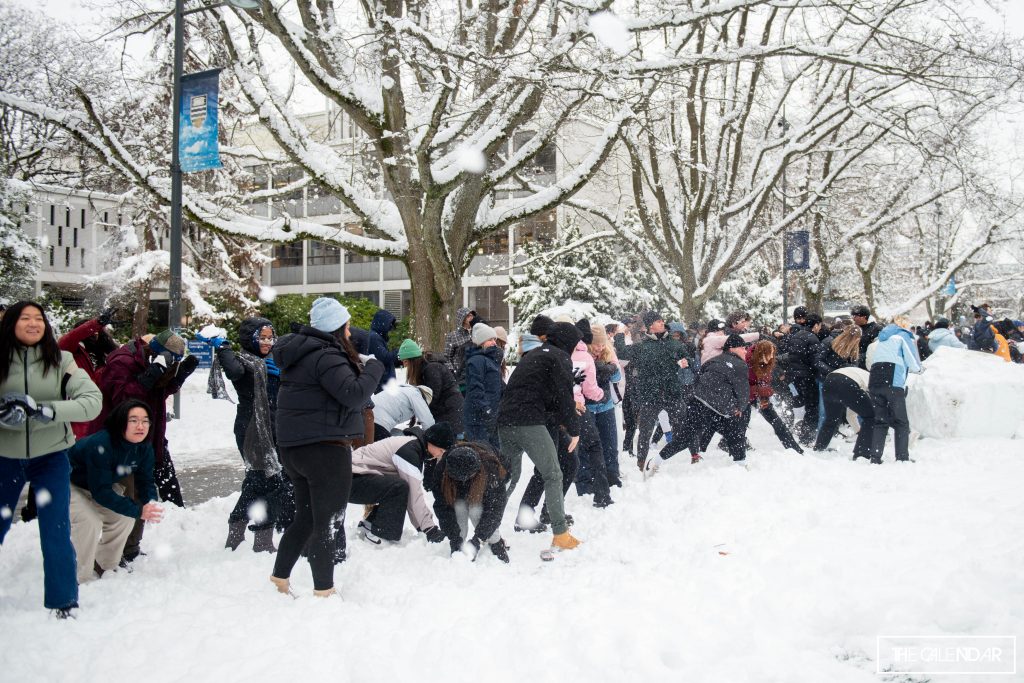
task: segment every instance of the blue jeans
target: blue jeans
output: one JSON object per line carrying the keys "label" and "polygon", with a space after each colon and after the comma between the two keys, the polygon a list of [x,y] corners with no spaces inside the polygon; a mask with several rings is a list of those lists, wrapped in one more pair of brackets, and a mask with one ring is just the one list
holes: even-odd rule
{"label": "blue jeans", "polygon": [[817,383],[819,395],[819,414],[817,428],[820,434],[825,421],[824,401],[823,390],[824,382],[820,380]]}
{"label": "blue jeans", "polygon": [[611,483],[620,479],[620,474],[618,458],[619,448],[615,410],[613,409],[595,413],[595,419],[601,442],[608,478]]}
{"label": "blue jeans", "polygon": [[44,606],[49,609],[58,609],[77,605],[78,593],[76,555],[71,541],[70,506],[70,465],[66,449],[26,460],[0,456],[0,545],[11,527],[15,507],[26,480],[33,485],[37,498],[46,492],[50,498],[48,502],[38,505],[38,519],[44,571]]}

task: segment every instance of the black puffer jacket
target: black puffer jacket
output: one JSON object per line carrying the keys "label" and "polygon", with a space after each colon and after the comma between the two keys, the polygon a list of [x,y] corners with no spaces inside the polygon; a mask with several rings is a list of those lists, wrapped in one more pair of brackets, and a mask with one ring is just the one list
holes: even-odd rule
{"label": "black puffer jacket", "polygon": [[570,437],[578,436],[580,418],[575,409],[573,367],[570,355],[564,349],[572,350],[580,339],[579,332],[574,326],[566,323],[557,323],[548,336],[548,342],[524,355],[509,380],[500,401],[497,422],[498,426],[560,425],[565,428]]}
{"label": "black puffer jacket", "polygon": [[[494,455],[481,458],[481,466],[487,477],[487,483],[481,500],[482,510],[481,516],[473,531],[472,538],[484,544],[500,526],[507,500],[506,481],[499,473],[499,461]],[[434,498],[433,508],[439,527],[449,540],[453,551],[458,550],[464,542],[470,540],[462,536],[453,505],[448,503],[443,493],[442,484],[444,473],[447,466],[446,460],[444,456],[432,469],[429,482]],[[470,482],[455,482],[455,500],[466,500],[469,492]]]}
{"label": "black puffer jacket", "polygon": [[711,359],[702,365],[694,390],[694,399],[699,400],[715,412],[726,417],[733,417],[738,413],[742,413],[749,401],[750,386],[748,379],[748,367],[744,360],[732,353],[727,351]]}
{"label": "black puffer jacket", "polygon": [[327,441],[361,438],[364,433],[362,409],[368,402],[383,374],[385,367],[378,361],[370,359],[360,375],[356,362],[350,359],[338,341],[331,335],[304,325],[297,333],[282,338],[272,351],[274,360],[281,371],[281,383],[278,396],[277,433],[279,446],[296,446]]}
{"label": "black puffer jacket", "polygon": [[446,421],[450,424],[455,434],[463,433],[463,406],[464,400],[454,376],[442,356],[435,354],[424,354],[420,380],[422,384],[431,388],[433,395],[429,407],[436,422]]}
{"label": "black puffer jacket", "polygon": [[817,336],[808,328],[794,324],[790,332],[784,339],[781,345],[786,354],[785,362],[786,374],[791,380],[800,377],[814,377],[816,373],[817,352],[820,341]]}
{"label": "black puffer jacket", "polygon": [[[240,452],[242,450],[246,432],[253,413],[254,390],[252,373],[238,360],[235,351],[226,343],[215,351],[226,378],[232,382],[237,394],[238,402],[234,427],[234,432]],[[268,319],[256,317],[244,320],[239,327],[239,344],[244,351],[259,357],[261,352],[254,339],[263,328],[273,324]],[[279,375],[267,374],[267,390],[270,413],[272,418],[276,412],[280,379]],[[271,421],[271,429],[275,428],[275,421]]]}

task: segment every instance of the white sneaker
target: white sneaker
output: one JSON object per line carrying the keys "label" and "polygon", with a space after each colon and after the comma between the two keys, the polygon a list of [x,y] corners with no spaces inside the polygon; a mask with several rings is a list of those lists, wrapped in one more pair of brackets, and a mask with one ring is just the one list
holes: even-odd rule
{"label": "white sneaker", "polygon": [[644,480],[648,479],[656,475],[664,461],[660,454],[655,454],[646,460],[644,472]]}
{"label": "white sneaker", "polygon": [[373,544],[378,546],[382,545],[382,539],[374,534],[372,532],[372,525],[366,520],[360,520],[357,525],[357,530],[360,538]]}

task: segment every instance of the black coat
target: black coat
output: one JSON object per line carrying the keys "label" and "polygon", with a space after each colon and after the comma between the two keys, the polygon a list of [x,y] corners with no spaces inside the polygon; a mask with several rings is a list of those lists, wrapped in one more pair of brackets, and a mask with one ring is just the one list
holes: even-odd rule
{"label": "black coat", "polygon": [[790,332],[783,340],[780,350],[785,350],[785,356],[786,376],[791,379],[811,377],[816,377],[817,350],[821,340],[808,328],[794,324]]}
{"label": "black coat", "polygon": [[579,416],[576,411],[573,393],[574,382],[572,361],[567,353],[549,343],[545,344],[525,354],[510,377],[500,402],[497,422],[498,426],[560,425],[566,429],[570,437],[579,435]]}
{"label": "black coat", "polygon": [[[481,500],[482,512],[479,522],[473,530],[473,537],[483,545],[500,526],[504,512],[507,499],[505,480],[499,476],[496,460],[485,458],[480,462],[488,478],[486,487]],[[441,483],[447,463],[444,456],[432,469],[429,480],[434,498],[433,509],[438,521],[439,527],[450,541],[453,550],[457,550],[462,543],[470,539],[463,538],[455,513],[454,506],[448,504],[442,491]],[[456,483],[456,500],[466,500],[469,492],[469,483]]]}
{"label": "black coat", "polygon": [[833,336],[825,340],[820,346],[818,352],[815,366],[816,370],[817,379],[823,382],[829,373],[844,367],[856,367],[857,363],[844,358],[838,355],[832,347]]}
{"label": "black coat", "polygon": [[384,372],[384,366],[378,361],[370,360],[360,374],[355,360],[350,359],[338,341],[331,335],[303,325],[297,333],[283,337],[273,349],[273,359],[281,371],[281,383],[278,396],[277,437],[279,446],[297,446],[320,442],[361,438],[365,434],[362,410],[374,392]]}
{"label": "black coat", "polygon": [[[254,390],[252,373],[237,358],[235,351],[226,343],[216,350],[217,358],[226,378],[231,381],[236,391],[238,402],[234,427],[234,432],[239,449],[243,450],[245,435],[253,415]],[[258,345],[254,343],[254,336],[264,327],[273,325],[270,320],[263,318],[251,318],[244,321],[239,328],[239,344],[245,351],[260,357]],[[280,377],[267,374],[267,390],[269,407],[272,418],[276,414]],[[276,428],[273,421],[270,428]]]}
{"label": "black coat", "polygon": [[750,391],[748,376],[748,367],[744,360],[729,351],[725,351],[702,365],[696,382],[693,398],[703,403],[715,412],[726,417],[732,417],[744,411],[749,401]]}
{"label": "black coat", "polygon": [[449,423],[456,435],[463,433],[463,408],[464,400],[454,376],[441,356],[434,354],[424,354],[420,382],[431,389],[433,393],[429,408],[436,422],[444,421]]}
{"label": "black coat", "polygon": [[867,349],[870,344],[876,340],[882,328],[875,322],[870,322],[860,326],[862,333],[860,344],[860,354],[858,364],[862,369],[866,368],[866,363]]}

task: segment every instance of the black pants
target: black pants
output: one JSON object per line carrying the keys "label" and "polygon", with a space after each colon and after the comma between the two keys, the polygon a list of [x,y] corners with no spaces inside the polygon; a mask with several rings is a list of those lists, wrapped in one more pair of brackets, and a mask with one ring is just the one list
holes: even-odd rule
{"label": "black pants", "polygon": [[334,586],[333,574],[335,550],[333,521],[342,513],[348,502],[352,479],[350,446],[332,443],[319,443],[292,447],[279,447],[283,465],[294,486],[296,509],[295,519],[281,538],[274,567],[274,577],[288,578],[305,545],[309,541],[308,557],[316,590],[327,590]]}
{"label": "black pants", "polygon": [[391,436],[390,430],[385,429],[381,424],[374,423],[374,441],[380,441]]}
{"label": "black pants", "polygon": [[[562,481],[563,495],[567,492],[570,486],[575,480],[579,465],[579,459],[578,455],[579,445],[573,452],[569,452],[568,447],[570,439],[566,433],[560,429],[548,427],[548,431],[551,436],[557,451],[559,468],[562,474]],[[520,506],[527,506],[535,510],[544,492],[544,481],[540,473],[535,468],[524,492]]]}
{"label": "black pants", "polygon": [[165,502],[171,503],[179,507],[184,507],[183,497],[168,447],[168,443],[165,438],[164,443],[164,459],[155,465],[154,472],[154,477],[160,499]]}
{"label": "black pants", "polygon": [[587,411],[580,417],[580,438],[578,448],[579,452],[580,470],[585,467],[592,479],[589,483],[589,489],[594,495],[594,503],[600,505],[607,504],[610,500],[610,487],[601,439],[597,427],[594,413]]}
{"label": "black pants", "polygon": [[686,417],[682,425],[673,431],[673,440],[660,451],[660,457],[667,459],[689,447],[692,456],[704,451],[715,431],[723,436],[730,454],[736,462],[745,460],[746,450],[746,434],[747,420],[744,414],[728,417],[720,415],[695,398],[691,399],[686,407]]}
{"label": "black pants", "polygon": [[[838,428],[844,420],[847,409],[852,410],[860,417],[866,420],[874,417],[874,409],[870,398],[853,379],[841,374],[832,373],[826,377],[823,390],[825,419],[814,446],[814,450],[825,450],[833,438]],[[871,429],[865,424],[861,429]]]}
{"label": "black pants", "polygon": [[282,530],[288,526],[294,517],[294,495],[291,483],[283,473],[268,477],[263,471],[247,470],[242,483],[240,496],[229,516],[229,524],[249,520],[249,509],[254,503],[261,502],[266,507],[266,520],[252,524],[248,527],[254,531],[276,527]]}
{"label": "black pants", "polygon": [[[772,404],[768,401],[763,408],[759,401],[755,399],[748,407],[747,415],[750,415],[752,409],[756,409],[769,424],[782,445],[786,448],[802,452],[802,449],[785,423],[783,419],[777,412]],[[747,422],[749,426],[749,417]]]}
{"label": "black pants", "polygon": [[396,542],[401,539],[407,507],[409,494],[408,484],[397,475],[353,474],[349,503],[376,506],[367,518],[372,525],[373,533],[383,539]]}
{"label": "black pants", "polygon": [[815,438],[817,431],[817,426],[819,415],[819,393],[816,377],[812,376],[796,376],[792,381],[797,390],[805,411],[803,419],[797,428],[798,437],[801,442],[806,444]]}
{"label": "black pants", "polygon": [[637,413],[638,407],[634,395],[635,380],[632,380],[628,372],[626,375],[626,388],[625,393],[621,402],[623,421],[623,440],[622,449],[632,454],[634,441],[637,428]]}
{"label": "black pants", "polygon": [[892,427],[894,431],[896,461],[909,461],[909,421],[905,400],[906,394],[905,389],[891,386],[883,386],[868,388],[874,411],[874,419],[872,428],[871,453],[872,462],[880,463],[889,428]]}
{"label": "black pants", "polygon": [[669,399],[651,397],[640,402],[638,417],[638,429],[639,435],[637,449],[637,462],[642,464],[646,460],[650,447],[651,438],[658,421],[658,416],[662,410],[666,411],[673,433],[673,444],[684,423],[684,418],[687,408],[678,397],[668,400]]}

